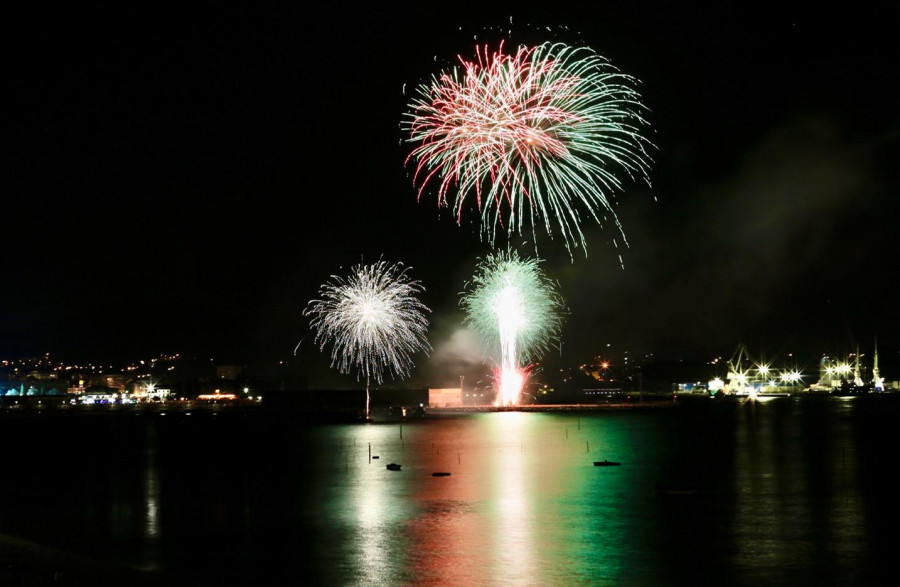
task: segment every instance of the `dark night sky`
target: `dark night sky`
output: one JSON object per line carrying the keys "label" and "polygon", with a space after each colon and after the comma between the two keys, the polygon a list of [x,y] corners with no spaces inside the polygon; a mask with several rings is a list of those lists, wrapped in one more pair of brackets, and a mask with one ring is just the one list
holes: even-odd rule
{"label": "dark night sky", "polygon": [[[616,209],[629,242],[621,269],[610,228],[588,227],[589,256],[570,259],[559,242],[538,242],[545,269],[558,279],[571,312],[563,333],[562,363],[575,364],[604,348],[701,359],[732,352],[740,342],[767,355],[845,353],[858,343],[866,353],[877,335],[883,363],[890,364],[900,353],[900,316],[891,282],[898,252],[900,117],[895,84],[897,3],[853,4],[851,14],[830,9],[768,8],[756,3],[675,7],[673,2],[600,2],[591,8],[521,13],[479,2],[477,11],[380,5],[378,10],[300,7],[300,3],[238,9],[217,2],[166,11],[158,6],[21,12],[8,23],[4,126],[4,278],[0,296],[0,359],[45,352],[74,360],[136,359],[162,352],[204,353],[222,360],[277,359],[297,355],[312,371],[329,372],[300,313],[324,281],[361,260],[403,261],[424,284],[432,316],[432,366],[453,366],[471,350],[462,348],[457,296],[487,248],[469,222],[460,227],[430,199],[418,203],[405,170],[398,124],[404,110],[403,86],[423,81],[458,53],[470,53],[472,33],[513,20],[514,35],[534,34],[534,26],[566,27],[625,72],[639,78],[657,148],[649,187],[633,183],[617,198]],[[413,375],[436,385],[452,384],[423,370]]]}

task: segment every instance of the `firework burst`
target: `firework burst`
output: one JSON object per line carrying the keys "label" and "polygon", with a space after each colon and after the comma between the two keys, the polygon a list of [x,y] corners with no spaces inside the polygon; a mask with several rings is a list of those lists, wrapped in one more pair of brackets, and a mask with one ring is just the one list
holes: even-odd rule
{"label": "firework burst", "polygon": [[558,292],[558,285],[542,272],[539,259],[520,259],[515,252],[493,254],[482,260],[474,277],[469,283],[461,299],[461,305],[466,314],[466,324],[482,336],[490,353],[499,359],[500,367],[496,372],[499,376],[500,405],[516,405],[529,371],[521,365],[535,361],[560,335],[565,304]]}
{"label": "firework burst", "polygon": [[369,379],[381,383],[386,375],[399,379],[406,377],[413,366],[412,356],[419,351],[427,352],[432,350],[426,338],[428,323],[426,316],[430,311],[416,296],[424,290],[420,282],[411,280],[402,264],[380,261],[373,264],[360,264],[353,267],[348,277],[334,276],[320,288],[319,299],[310,300],[303,314],[310,317],[310,324],[315,333],[315,342],[321,350],[331,344],[331,365],[346,375],[356,370],[357,380],[365,376],[367,396],[366,416],[369,412]]}
{"label": "firework burst", "polygon": [[459,57],[461,65],[434,76],[429,84],[419,85],[401,125],[414,147],[406,159],[407,166],[414,162],[414,184],[418,185],[418,199],[430,185],[436,189],[439,206],[452,206],[458,224],[470,199],[474,198],[480,214],[481,236],[494,246],[498,231],[504,230],[511,236],[529,229],[536,244],[539,223],[549,237],[561,236],[570,255],[579,245],[586,252],[586,241],[580,225],[588,218],[601,225],[605,215],[611,216],[624,240],[624,233],[612,207],[611,196],[623,189],[622,174],[648,182],[651,142],[640,134],[647,124],[635,79],[622,73],[590,48],[548,42],[534,47],[521,46],[512,54],[505,53],[502,44],[494,53],[486,46],[477,49],[474,61]]}

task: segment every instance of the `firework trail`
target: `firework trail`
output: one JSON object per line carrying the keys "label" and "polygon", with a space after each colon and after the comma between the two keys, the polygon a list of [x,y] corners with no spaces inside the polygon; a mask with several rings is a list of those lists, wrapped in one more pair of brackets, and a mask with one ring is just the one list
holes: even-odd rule
{"label": "firework trail", "polygon": [[505,229],[510,236],[530,228],[533,242],[537,242],[537,224],[541,224],[549,237],[561,236],[570,255],[579,246],[587,253],[581,225],[586,218],[600,224],[609,213],[627,243],[609,198],[623,189],[621,174],[648,182],[651,142],[640,134],[648,124],[642,115],[646,111],[635,88],[636,79],[622,73],[590,48],[549,42],[534,47],[520,46],[513,54],[505,54],[502,42],[498,50],[491,53],[487,45],[476,49],[475,61],[459,57],[461,65],[434,76],[429,84],[418,85],[401,125],[409,142],[415,145],[405,161],[408,167],[413,160],[419,201],[428,186],[436,188],[439,206],[447,206],[453,196],[453,210],[459,225],[465,207],[473,196],[481,216],[481,236],[493,246],[499,229]]}
{"label": "firework trail", "polygon": [[557,291],[558,286],[541,271],[538,259],[520,259],[515,252],[488,255],[480,264],[474,277],[469,283],[460,303],[466,314],[466,323],[482,336],[491,354],[499,357],[499,405],[516,405],[529,370],[522,367],[522,363],[530,363],[549,348],[550,344],[559,338],[564,311],[564,303]]}
{"label": "firework trail", "polygon": [[411,280],[402,264],[380,261],[373,264],[360,264],[353,267],[348,277],[334,276],[320,288],[319,299],[310,300],[303,314],[311,318],[310,324],[315,333],[314,341],[322,351],[331,343],[331,365],[346,375],[355,369],[358,381],[363,376],[366,380],[366,417],[369,417],[369,380],[373,379],[380,384],[386,373],[397,380],[406,377],[413,365],[412,355],[420,351],[429,352],[431,348],[426,337],[428,322],[425,314],[431,311],[415,297],[424,290],[420,282]]}

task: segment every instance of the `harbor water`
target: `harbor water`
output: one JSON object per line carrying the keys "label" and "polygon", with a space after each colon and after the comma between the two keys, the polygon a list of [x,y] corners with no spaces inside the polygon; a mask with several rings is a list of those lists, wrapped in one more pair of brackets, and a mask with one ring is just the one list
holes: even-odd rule
{"label": "harbor water", "polygon": [[[234,410],[103,415],[0,415],[4,470],[0,494],[0,533],[105,560],[113,560],[205,585],[699,585],[891,585],[899,508],[893,476],[900,396],[880,395],[859,397],[789,397],[758,400],[687,398],[669,409],[466,413],[383,423],[316,423],[285,412]],[[603,460],[620,462],[621,466],[593,466]]]}

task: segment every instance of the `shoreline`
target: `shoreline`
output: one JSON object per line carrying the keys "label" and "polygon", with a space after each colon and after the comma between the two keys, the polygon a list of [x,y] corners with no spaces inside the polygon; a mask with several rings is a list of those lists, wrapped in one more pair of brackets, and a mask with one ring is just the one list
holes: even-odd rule
{"label": "shoreline", "polygon": [[426,414],[434,414],[438,415],[472,413],[503,412],[546,412],[569,411],[593,411],[670,408],[678,406],[678,402],[670,400],[649,400],[647,401],[617,402],[574,404],[526,404],[513,407],[504,407],[489,405],[482,405],[447,407],[430,407],[426,409]]}
{"label": "shoreline", "polygon": [[[341,403],[330,406],[303,403],[229,402],[207,402],[177,401],[162,403],[91,405],[49,404],[37,404],[0,407],[0,419],[37,418],[56,419],[102,417],[145,417],[181,418],[236,417],[286,418],[298,421],[321,422],[365,422],[362,408]],[[687,404],[755,401],[744,395],[711,396],[694,394],[645,394],[644,398],[632,398],[628,400],[617,398],[605,401],[586,403],[526,404],[510,407],[501,407],[488,404],[451,406],[424,406],[424,415],[414,413],[403,416],[397,415],[397,408],[404,404],[372,406],[372,420],[411,421],[436,417],[482,413],[505,412],[589,412],[673,409]],[[889,392],[843,396],[833,394],[803,392],[788,394],[761,394],[754,400],[762,402],[783,399],[832,399],[870,401],[900,396],[900,394]]]}

